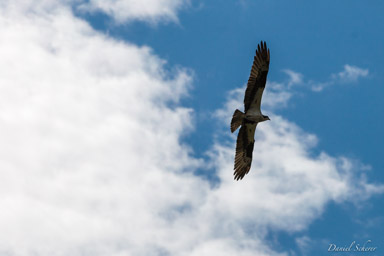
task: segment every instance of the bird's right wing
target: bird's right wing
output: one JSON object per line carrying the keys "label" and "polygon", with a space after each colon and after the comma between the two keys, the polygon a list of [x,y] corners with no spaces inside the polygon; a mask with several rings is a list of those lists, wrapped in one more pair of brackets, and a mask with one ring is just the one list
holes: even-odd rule
{"label": "bird's right wing", "polygon": [[245,112],[247,112],[251,105],[252,104],[256,104],[256,109],[260,110],[261,99],[264,88],[265,88],[266,80],[269,68],[270,57],[270,53],[265,42],[261,42],[258,46],[254,59],[252,67],[245,94],[244,101]]}
{"label": "bird's right wing", "polygon": [[237,138],[236,149],[234,169],[234,179],[237,180],[242,179],[249,171],[251,166],[254,142],[254,136],[257,124],[258,123],[252,122],[245,122],[241,127]]}

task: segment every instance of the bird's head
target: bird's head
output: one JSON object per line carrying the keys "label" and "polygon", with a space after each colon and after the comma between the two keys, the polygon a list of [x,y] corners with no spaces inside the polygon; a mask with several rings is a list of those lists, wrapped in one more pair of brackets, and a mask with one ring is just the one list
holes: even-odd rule
{"label": "bird's head", "polygon": [[263,115],[264,120],[262,121],[266,121],[271,119],[267,116]]}

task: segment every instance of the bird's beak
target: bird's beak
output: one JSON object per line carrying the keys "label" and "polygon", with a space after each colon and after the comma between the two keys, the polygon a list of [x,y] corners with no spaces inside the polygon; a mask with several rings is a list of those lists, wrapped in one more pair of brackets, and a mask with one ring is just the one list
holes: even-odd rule
{"label": "bird's beak", "polygon": [[268,120],[270,120],[270,118],[268,116]]}

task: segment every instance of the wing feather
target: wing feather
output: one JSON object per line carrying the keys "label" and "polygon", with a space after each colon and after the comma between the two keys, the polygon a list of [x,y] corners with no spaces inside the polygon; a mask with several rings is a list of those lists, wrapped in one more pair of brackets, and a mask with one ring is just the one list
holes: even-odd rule
{"label": "wing feather", "polygon": [[241,179],[249,172],[251,165],[252,161],[252,157],[254,142],[254,136],[257,124],[258,123],[252,122],[245,122],[241,127],[237,137],[236,150],[234,168],[234,179],[237,180]]}
{"label": "wing feather", "polygon": [[256,109],[260,110],[260,106],[263,89],[265,88],[266,80],[269,68],[270,54],[269,50],[265,42],[261,42],[257,48],[252,67],[248,81],[244,99],[245,113],[250,108],[252,104],[256,104]]}

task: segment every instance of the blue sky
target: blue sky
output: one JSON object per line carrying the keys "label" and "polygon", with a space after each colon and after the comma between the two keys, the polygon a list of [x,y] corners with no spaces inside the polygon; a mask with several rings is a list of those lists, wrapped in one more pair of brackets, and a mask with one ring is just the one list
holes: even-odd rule
{"label": "blue sky", "polygon": [[[1,155],[0,168],[0,203],[6,211],[0,215],[0,254],[10,255],[216,255],[345,255],[326,251],[331,243],[342,246],[369,241],[378,249],[368,255],[384,254],[383,232],[380,228],[384,223],[382,202],[384,190],[382,147],[384,78],[382,73],[384,54],[382,46],[384,26],[383,3],[379,1],[252,1],[248,0],[220,1],[147,0],[143,1],[68,1],[60,2],[6,1],[0,8],[0,28],[5,39],[0,41],[0,90]],[[271,122],[258,125],[253,163],[250,173],[240,182],[232,180],[235,135],[229,134],[229,117],[236,108],[243,108],[242,99],[256,46],[265,39],[271,52],[270,72],[262,106],[263,113],[271,117]]]}

